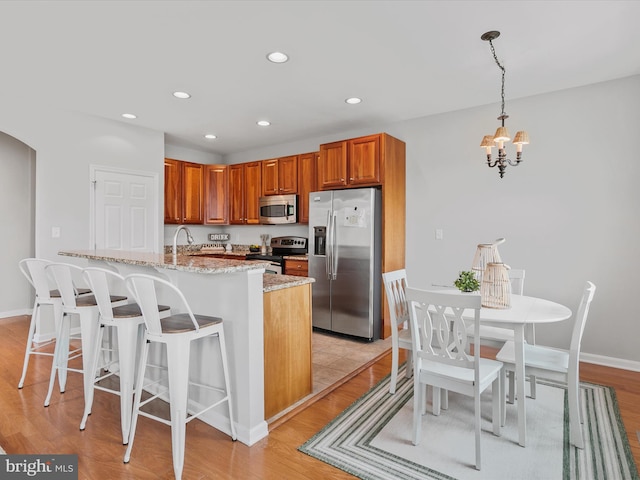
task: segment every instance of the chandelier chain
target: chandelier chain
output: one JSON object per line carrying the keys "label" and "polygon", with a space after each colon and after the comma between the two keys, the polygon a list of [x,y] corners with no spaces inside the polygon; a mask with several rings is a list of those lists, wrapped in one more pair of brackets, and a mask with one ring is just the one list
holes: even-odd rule
{"label": "chandelier chain", "polygon": [[[505,110],[504,112],[505,102],[505,69],[503,65],[499,61],[496,54],[495,49],[493,45],[492,40],[489,40],[490,48],[496,63],[501,70],[502,74],[501,75],[501,116],[505,117]],[[504,126],[504,119],[501,120]]]}

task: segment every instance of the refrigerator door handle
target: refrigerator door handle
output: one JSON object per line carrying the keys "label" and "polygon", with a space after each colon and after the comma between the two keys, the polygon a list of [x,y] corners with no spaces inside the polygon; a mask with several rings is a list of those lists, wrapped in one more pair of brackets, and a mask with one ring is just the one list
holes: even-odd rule
{"label": "refrigerator door handle", "polygon": [[332,278],[334,281],[337,277],[338,265],[338,257],[339,257],[337,249],[336,240],[336,226],[337,212],[334,211],[332,217],[332,228],[331,232],[332,238],[331,252],[332,270]]}
{"label": "refrigerator door handle", "polygon": [[332,248],[331,225],[331,211],[328,211],[327,214],[326,233],[327,231],[326,240],[325,265],[325,271],[327,278],[327,280],[331,280],[331,258]]}

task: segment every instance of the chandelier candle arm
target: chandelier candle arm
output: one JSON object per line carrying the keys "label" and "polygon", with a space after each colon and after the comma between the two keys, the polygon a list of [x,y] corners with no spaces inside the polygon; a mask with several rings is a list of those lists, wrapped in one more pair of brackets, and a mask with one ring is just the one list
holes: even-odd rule
{"label": "chandelier candle arm", "polygon": [[[505,95],[504,91],[505,79],[505,69],[498,59],[492,41],[499,37],[500,31],[490,31],[482,34],[481,39],[489,42],[492,54],[497,65],[501,71],[501,114],[496,118],[501,121],[501,125],[497,129],[495,135],[484,135],[480,146],[486,150],[487,164],[490,167],[498,167],[500,177],[503,178],[507,165],[516,166],[522,162],[522,151],[523,145],[529,144],[529,137],[527,131],[518,131],[515,136],[512,143],[516,145],[516,161],[508,159],[505,147],[505,142],[509,142],[511,138],[505,125],[505,119],[510,118],[505,113]],[[492,156],[491,147],[498,146],[498,155],[496,159],[492,161]]]}

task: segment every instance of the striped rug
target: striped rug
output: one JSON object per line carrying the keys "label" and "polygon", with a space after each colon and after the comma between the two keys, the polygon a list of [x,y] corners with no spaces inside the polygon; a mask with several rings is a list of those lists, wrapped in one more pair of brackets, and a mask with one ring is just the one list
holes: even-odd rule
{"label": "striped rug", "polygon": [[527,399],[527,448],[518,446],[516,405],[507,405],[507,421],[500,437],[492,435],[490,394],[483,394],[482,471],[474,470],[473,399],[450,393],[449,408],[437,417],[430,414],[423,416],[422,439],[418,447],[411,443],[412,432],[413,382],[402,373],[398,375],[398,387],[395,395],[389,394],[389,376],[364,395],[298,449],[303,452],[362,479],[372,480],[433,479],[510,479],[569,479],[584,480],[593,479],[640,480],[620,417],[614,390],[609,387],[586,383],[581,383],[581,399],[586,417],[583,427],[587,448],[580,450],[570,445],[568,439],[568,418],[566,387],[545,381],[539,382],[536,400]]}

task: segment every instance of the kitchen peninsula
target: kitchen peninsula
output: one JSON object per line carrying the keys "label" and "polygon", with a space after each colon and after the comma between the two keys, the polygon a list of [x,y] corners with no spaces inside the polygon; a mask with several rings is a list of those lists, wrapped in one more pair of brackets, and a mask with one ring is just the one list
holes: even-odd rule
{"label": "kitchen peninsula", "polygon": [[[224,322],[236,426],[239,440],[250,446],[269,434],[265,414],[265,364],[270,360],[265,355],[265,338],[268,338],[269,325],[265,325],[265,294],[286,289],[306,291],[310,292],[311,278],[280,275],[263,275],[268,262],[213,258],[199,256],[162,254],[138,252],[80,250],[76,251],[60,251],[59,255],[87,259],[88,265],[114,268],[123,276],[133,273],[145,273],[162,277],[169,280],[183,292],[192,310],[196,313],[222,317]],[[191,380],[213,385],[220,384],[223,374],[208,363],[211,348],[218,348],[217,341],[193,346],[191,357],[192,372]],[[228,420],[224,409],[214,409],[201,416],[202,420],[219,429],[228,433]],[[310,316],[308,320],[309,342],[311,333]],[[301,298],[301,305],[311,301]],[[166,299],[160,297],[159,301],[164,303]]]}

